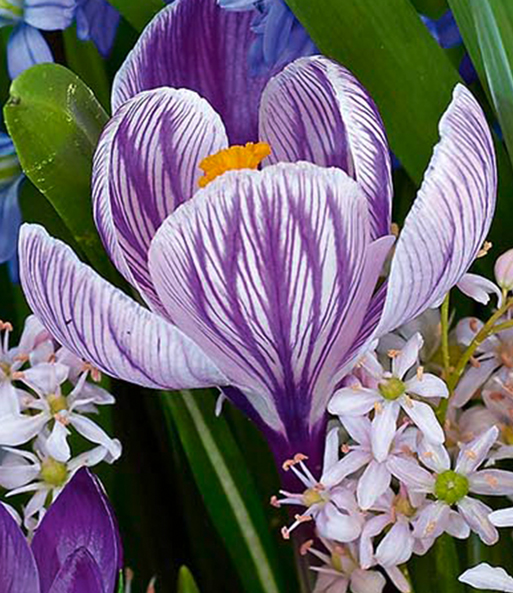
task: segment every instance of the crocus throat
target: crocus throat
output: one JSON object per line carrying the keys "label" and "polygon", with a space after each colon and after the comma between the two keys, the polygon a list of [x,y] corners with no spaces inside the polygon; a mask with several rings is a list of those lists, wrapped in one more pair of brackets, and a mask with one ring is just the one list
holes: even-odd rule
{"label": "crocus throat", "polygon": [[271,153],[271,148],[267,143],[261,142],[255,143],[249,142],[245,146],[235,145],[207,157],[200,162],[199,167],[203,170],[204,174],[199,180],[199,187],[206,187],[210,182],[224,173],[231,170],[250,169],[254,170],[258,168],[264,158],[268,157]]}

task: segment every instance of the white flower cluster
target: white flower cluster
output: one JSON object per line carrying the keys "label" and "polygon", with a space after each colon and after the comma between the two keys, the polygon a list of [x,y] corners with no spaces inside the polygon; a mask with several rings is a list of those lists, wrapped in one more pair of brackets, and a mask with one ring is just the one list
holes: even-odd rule
{"label": "white flower cluster", "polygon": [[[424,555],[444,532],[454,538],[467,539],[473,531],[487,545],[494,545],[499,539],[497,527],[513,526],[513,509],[495,511],[481,500],[481,496],[513,496],[513,472],[495,468],[496,461],[513,457],[513,329],[509,329],[509,313],[495,321],[496,332],[480,343],[449,400],[448,384],[437,375],[442,375],[440,313],[431,310],[414,322],[386,337],[360,359],[352,374],[335,394],[328,407],[333,417],[327,435],[323,467],[319,478],[313,476],[306,457],[299,453],[282,467],[297,477],[304,487],[298,492],[283,491],[271,501],[275,506],[294,505],[302,508],[291,525],[282,529],[284,538],[304,523],[308,523],[325,549],[310,539],[303,544],[301,552],[311,555],[312,569],[319,573],[315,593],[350,591],[354,593],[381,593],[386,585],[385,573],[401,593],[409,593],[411,585],[405,565],[413,554]],[[513,579],[500,568],[480,565],[465,572],[459,579],[475,587],[513,591]],[[473,318],[461,321],[450,335],[450,350],[463,353],[484,325]]]}
{"label": "white flower cluster", "polygon": [[[7,498],[22,493],[33,493],[23,510],[25,528],[33,530],[42,518],[47,507],[56,497],[78,469],[84,466],[92,467],[102,461],[112,463],[121,456],[121,443],[111,438],[88,416],[98,412],[97,405],[114,404],[114,397],[97,384],[100,379],[99,372],[64,348],[58,347],[37,319],[33,315],[27,319],[18,347],[9,347],[9,336],[13,329],[10,323],[0,322],[0,486],[7,490]],[[73,457],[70,439],[73,431],[95,446]]]}

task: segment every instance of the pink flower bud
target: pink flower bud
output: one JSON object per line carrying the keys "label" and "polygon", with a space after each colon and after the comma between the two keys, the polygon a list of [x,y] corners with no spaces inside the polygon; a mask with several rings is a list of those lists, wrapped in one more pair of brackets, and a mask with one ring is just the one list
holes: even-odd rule
{"label": "pink flower bud", "polygon": [[495,263],[495,274],[496,280],[499,286],[504,289],[509,290],[513,289],[513,249],[510,249],[500,256]]}

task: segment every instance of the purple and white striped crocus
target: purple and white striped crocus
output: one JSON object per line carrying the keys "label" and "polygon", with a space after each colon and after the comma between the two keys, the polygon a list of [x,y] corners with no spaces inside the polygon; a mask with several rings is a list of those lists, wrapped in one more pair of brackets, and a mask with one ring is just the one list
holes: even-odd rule
{"label": "purple and white striped crocus", "polygon": [[49,509],[29,546],[23,533],[6,507],[0,504],[0,591],[11,593],[114,593],[119,572],[122,566],[122,551],[115,516],[101,486],[94,476],[85,469],[78,472],[53,505]]}
{"label": "purple and white striped crocus", "polygon": [[[468,90],[459,85],[440,124],[441,139],[396,246],[387,283],[375,288],[393,242],[390,231],[392,190],[389,150],[381,118],[372,99],[350,71],[321,56],[298,59],[272,78],[248,76],[246,54],[253,39],[250,14],[220,10],[215,0],[177,0],[151,22],[117,75],[113,94],[114,116],[102,134],[93,165],[93,202],[96,224],[112,261],[149,304],[148,310],[113,287],[77,259],[68,246],[50,238],[40,226],[24,225],[20,243],[22,285],[32,309],[60,343],[112,376],[152,388],[183,389],[217,386],[265,431],[280,462],[298,452],[309,455],[312,470],[320,463],[328,402],[356,356],[370,340],[397,327],[439,302],[472,264],[488,232],[495,206],[496,170],[492,141],[482,110]],[[258,167],[258,161],[270,151],[263,170],[225,170]]]}

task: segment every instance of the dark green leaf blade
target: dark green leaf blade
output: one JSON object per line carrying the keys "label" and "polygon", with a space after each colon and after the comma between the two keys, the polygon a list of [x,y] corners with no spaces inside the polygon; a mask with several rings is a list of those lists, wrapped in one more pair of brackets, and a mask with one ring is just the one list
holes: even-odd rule
{"label": "dark green leaf blade", "polygon": [[164,0],[108,0],[110,4],[116,8],[121,14],[133,27],[139,31],[142,31],[149,22],[165,5]]}
{"label": "dark green leaf blade", "polygon": [[200,593],[196,583],[193,576],[190,571],[186,566],[182,566],[179,572],[178,581],[177,593]]}

